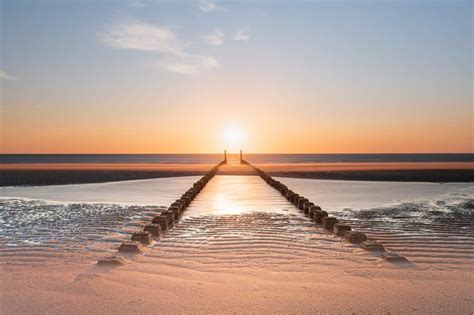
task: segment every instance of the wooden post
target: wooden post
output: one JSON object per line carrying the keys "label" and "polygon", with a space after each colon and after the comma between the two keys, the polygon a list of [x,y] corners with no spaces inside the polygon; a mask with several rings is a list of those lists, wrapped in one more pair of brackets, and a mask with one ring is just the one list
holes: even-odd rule
{"label": "wooden post", "polygon": [[227,162],[227,157],[226,150],[224,150],[224,160],[226,164]]}
{"label": "wooden post", "polygon": [[240,163],[241,165],[243,160],[242,157],[242,150],[240,150]]}

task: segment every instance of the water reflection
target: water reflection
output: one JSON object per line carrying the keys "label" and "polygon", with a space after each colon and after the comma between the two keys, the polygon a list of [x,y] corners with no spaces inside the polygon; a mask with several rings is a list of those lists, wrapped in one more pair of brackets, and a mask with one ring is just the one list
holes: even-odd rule
{"label": "water reflection", "polygon": [[186,216],[191,216],[207,214],[237,214],[246,213],[254,211],[265,212],[280,212],[292,209],[297,213],[296,209],[274,189],[269,186],[258,176],[240,176],[218,175],[213,178],[191,204],[189,209],[185,213]]}

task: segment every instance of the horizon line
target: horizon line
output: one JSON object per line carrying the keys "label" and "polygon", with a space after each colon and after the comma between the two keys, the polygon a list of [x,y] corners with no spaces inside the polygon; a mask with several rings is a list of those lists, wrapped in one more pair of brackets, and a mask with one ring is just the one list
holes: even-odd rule
{"label": "horizon line", "polygon": [[[301,152],[297,153],[289,152],[267,152],[263,153],[255,152],[248,152],[242,151],[243,154],[252,154],[269,155],[274,154],[309,155],[317,154],[320,155],[364,155],[368,154],[379,155],[393,155],[397,154],[401,155],[416,154],[473,154],[474,156],[474,152],[384,152],[386,153],[378,152],[363,152],[353,153],[349,152],[339,153],[330,153],[308,152]],[[224,151],[220,152],[214,152],[192,153],[171,152],[153,153],[99,153],[95,152],[79,153],[59,153],[55,152],[37,153],[20,153],[14,152],[0,153],[0,155],[201,155],[212,154],[219,155],[224,154]],[[227,154],[239,154],[239,151],[233,152],[227,151]]]}

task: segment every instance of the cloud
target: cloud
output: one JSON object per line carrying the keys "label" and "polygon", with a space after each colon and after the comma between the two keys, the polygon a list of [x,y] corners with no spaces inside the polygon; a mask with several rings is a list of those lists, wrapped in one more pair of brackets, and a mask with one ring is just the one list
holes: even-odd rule
{"label": "cloud", "polygon": [[246,40],[250,39],[250,35],[248,31],[246,30],[239,30],[234,34],[233,39],[237,41],[248,41]]}
{"label": "cloud", "polygon": [[206,36],[205,37],[205,41],[206,39],[207,43],[213,46],[218,46],[222,44],[223,43],[224,33],[217,29],[215,29],[212,33]]}
{"label": "cloud", "polygon": [[225,9],[224,8],[220,6],[218,6],[215,2],[208,0],[201,0],[200,2],[199,0],[198,8],[202,11],[206,13],[217,11],[221,11]]}
{"label": "cloud", "polygon": [[[186,45],[170,28],[155,25],[138,21],[129,21],[107,27],[99,36],[101,41],[108,46],[119,49],[134,50],[157,53],[161,56],[158,64],[160,68],[170,72],[187,75],[193,75],[198,74],[204,70],[214,68],[219,65],[218,61],[212,57],[193,54],[186,50]],[[217,37],[213,38],[213,43],[219,45],[219,38],[224,35],[217,32]]]}
{"label": "cloud", "polygon": [[0,79],[5,80],[17,80],[17,77],[13,76],[14,75],[9,74],[5,71],[0,69]]}
{"label": "cloud", "polygon": [[184,45],[173,32],[168,28],[137,21],[132,21],[132,22],[115,25],[107,28],[100,36],[102,41],[109,46],[120,49],[130,49],[146,51],[154,51],[164,53],[180,53]]}
{"label": "cloud", "polygon": [[212,57],[207,56],[189,55],[183,55],[176,58],[165,59],[158,64],[161,68],[170,72],[176,73],[184,75],[195,75],[201,73],[203,70],[215,68],[219,65],[218,61]]}
{"label": "cloud", "polygon": [[130,0],[129,5],[132,7],[137,7],[137,8],[141,7],[145,7],[146,6],[145,2],[147,1],[141,0]]}

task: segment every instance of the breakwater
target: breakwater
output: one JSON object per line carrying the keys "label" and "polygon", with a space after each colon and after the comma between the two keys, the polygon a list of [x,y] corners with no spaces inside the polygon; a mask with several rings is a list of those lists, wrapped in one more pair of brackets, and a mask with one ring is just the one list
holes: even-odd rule
{"label": "breakwater", "polygon": [[[119,253],[139,253],[143,251],[143,247],[149,245],[155,240],[159,240],[167,231],[173,227],[175,223],[182,215],[192,201],[212,178],[215,174],[219,166],[227,162],[224,160],[215,166],[197,181],[179,198],[170,205],[167,210],[159,212],[159,215],[155,216],[150,223],[143,227],[143,229],[132,234],[131,240],[122,242],[118,248]],[[98,264],[118,264],[122,263],[123,258],[119,257],[111,257],[99,260]]]}
{"label": "breakwater", "polygon": [[[302,195],[292,190],[284,184],[273,178],[265,172],[240,157],[240,166],[236,168],[236,172],[241,172],[246,174],[250,171],[254,174],[259,176],[269,185],[280,193],[285,198],[308,217],[314,224],[354,245],[375,253],[380,253],[381,257],[390,261],[406,261],[404,257],[392,252],[386,251],[383,244],[369,239],[366,234],[353,228],[350,224],[331,215],[320,206]],[[179,198],[175,201],[165,210],[159,212],[159,215],[155,216],[150,223],[144,226],[143,229],[132,234],[130,241],[124,241],[118,248],[119,253],[139,253],[143,251],[143,247],[149,245],[154,241],[159,240],[167,231],[171,229],[193,200],[205,186],[214,176],[219,169],[235,168],[239,164],[227,164],[227,159],[225,158],[201,178]],[[103,264],[120,262],[120,258],[112,257],[98,261]]]}
{"label": "breakwater", "polygon": [[287,187],[286,185],[268,175],[267,173],[241,158],[241,163],[245,164],[254,169],[257,174],[269,185],[278,191],[290,202],[318,225],[326,230],[331,232],[336,236],[342,237],[346,241],[352,244],[357,245],[366,250],[380,254],[382,258],[388,261],[399,262],[407,261],[406,258],[394,252],[386,251],[384,246],[379,242],[373,240],[369,240],[365,233],[355,230],[347,223],[333,216],[330,216],[328,212],[324,210],[318,205],[301,195]]}

